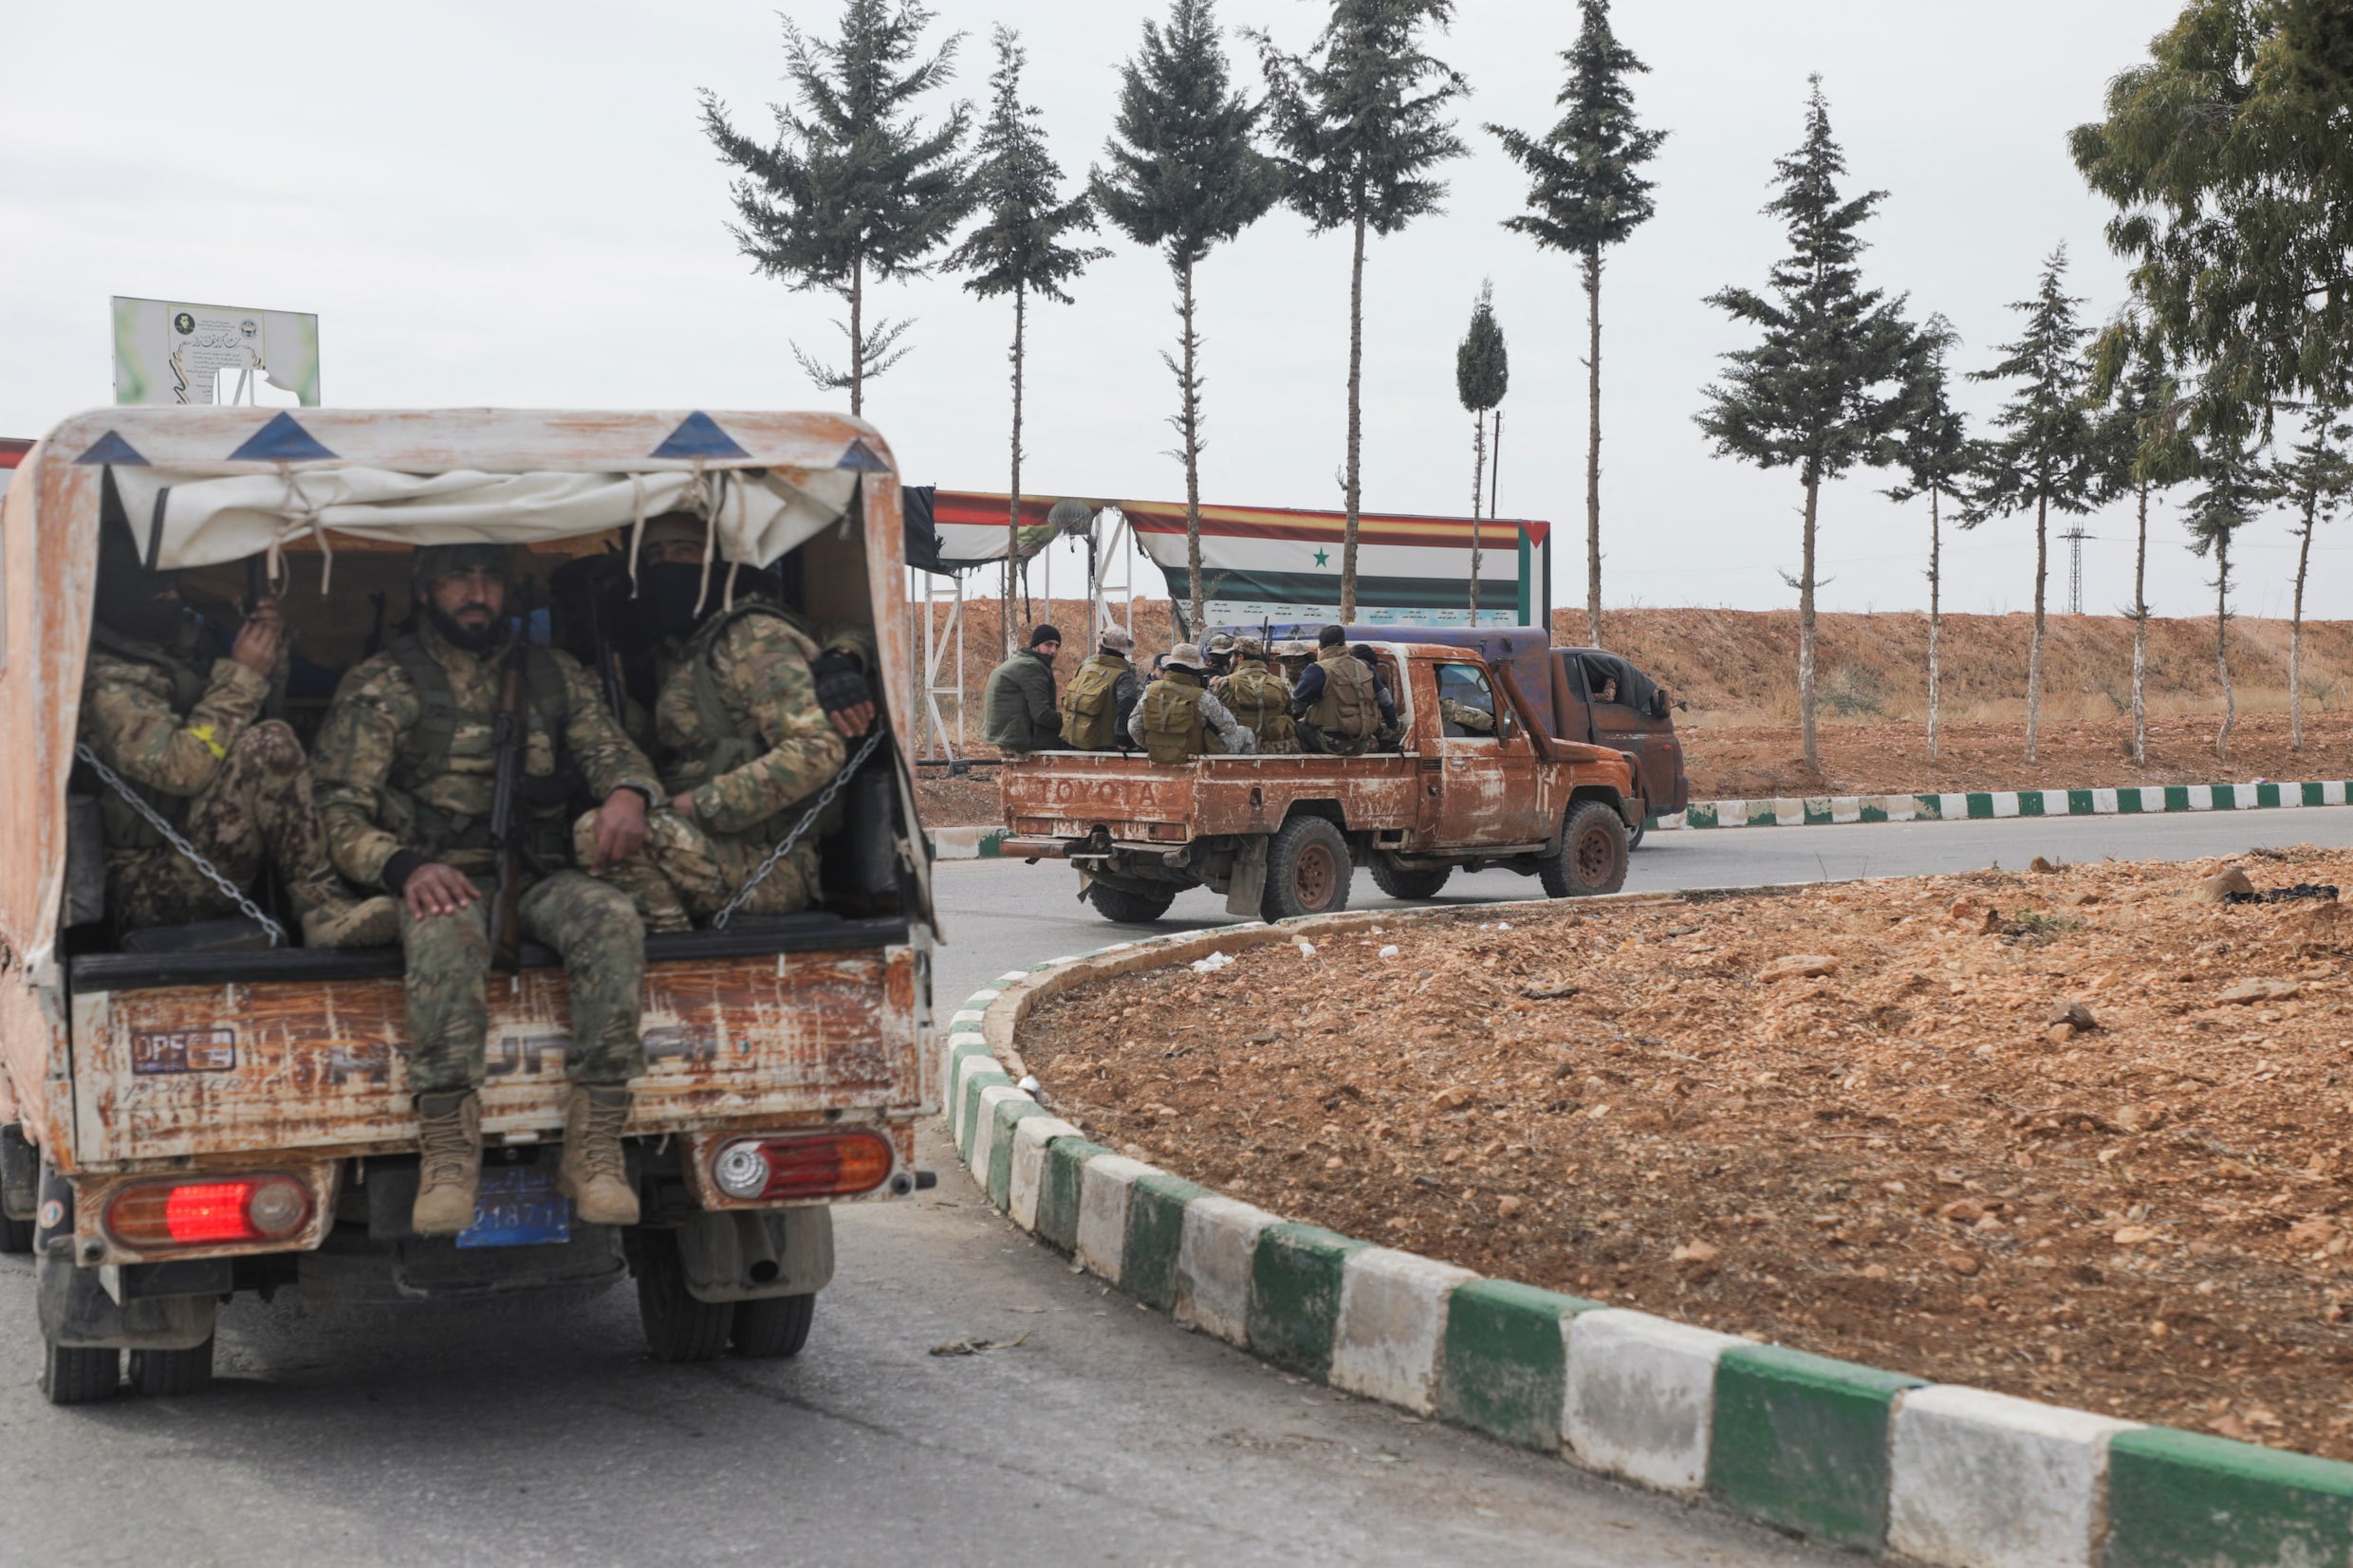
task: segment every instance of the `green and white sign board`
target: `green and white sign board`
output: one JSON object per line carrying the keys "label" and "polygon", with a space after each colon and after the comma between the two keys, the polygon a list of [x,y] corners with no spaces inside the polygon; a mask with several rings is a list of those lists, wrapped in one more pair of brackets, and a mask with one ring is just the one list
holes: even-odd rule
{"label": "green and white sign board", "polygon": [[232,397],[241,379],[256,376],[296,396],[303,406],[318,406],[321,400],[318,319],[315,314],[252,309],[154,299],[115,297],[112,301],[116,401],[118,405],[212,404]]}

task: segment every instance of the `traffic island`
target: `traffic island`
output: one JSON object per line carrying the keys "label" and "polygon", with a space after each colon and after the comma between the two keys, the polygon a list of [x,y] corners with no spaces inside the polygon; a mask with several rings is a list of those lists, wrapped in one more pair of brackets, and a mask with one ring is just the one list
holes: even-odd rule
{"label": "traffic island", "polygon": [[[2215,1436],[2214,1427],[2330,1452],[2346,1446],[2334,1172],[2281,1134],[2279,1107],[2326,1093],[2290,1069],[2341,1049],[2334,978],[2259,976],[2298,989],[2254,1005],[2192,994],[2226,959],[2292,976],[2328,968],[2336,906],[2201,904],[2206,867],[2108,866],[2004,881],[1962,878],[1334,916],[1142,941],[1004,977],[952,1021],[945,1065],[956,1143],[979,1173],[1010,1148],[1000,1208],[1141,1303],[1333,1386],[1843,1545],[1948,1563],[2344,1562],[2353,1558],[2353,1467]],[[1570,1075],[1494,1072],[1476,1041],[1436,1032],[1405,998],[1460,958],[1501,993],[1561,987],[1571,957],[1583,1005],[1544,1018],[1489,1005],[1473,1035],[1508,1043],[1519,1024],[1622,1075],[1602,1117]],[[1381,1043],[1271,1028],[1273,996],[1324,1012],[1352,993],[1338,971],[1305,988],[1295,971],[1303,942],[1320,956],[1356,950],[1398,982],[1367,998]],[[2134,962],[2082,1038],[2103,1050],[2083,1061],[2011,986],[2097,972],[2121,952]],[[1844,1153],[1845,1208],[1815,1210],[1708,1153],[1670,1164],[1670,1149],[1741,1144],[1808,1193]],[[1984,1110],[1932,1121],[1908,1103],[1928,1064],[1884,1047],[1948,1034],[1951,1103]],[[2244,862],[2258,884],[2353,873],[2353,857]],[[1838,956],[1831,972],[1760,980],[1790,937]],[[2147,1073],[2204,1085],[2136,1133]],[[2042,1098],[1984,1099],[1994,1070],[2044,1072]],[[1641,973],[1676,1019],[1648,1019],[1612,986]],[[1917,1000],[1912,1016],[1866,1022],[1890,976]],[[1661,1188],[1721,1200],[1703,1212],[1619,1195]],[[1439,1057],[1471,1096],[1450,1105],[1423,1076]],[[1241,1058],[1288,1043],[1289,1072],[1246,1074]],[[1835,1049],[1839,1071],[1793,1075],[1787,1056]],[[1925,1173],[1866,1184],[1875,1160],[1918,1158]],[[1703,984],[1668,944],[1718,947]],[[1940,954],[1932,966],[1890,937],[1904,920]],[[1742,1031],[1712,1045],[1712,1020],[1737,997]],[[1616,1138],[1548,1140],[1539,1117]],[[1463,1216],[1440,1231],[1405,1188]],[[1954,944],[1973,904],[2003,914]],[[1078,1032],[1090,1018],[1113,1055],[1085,1055]],[[1706,1094],[1754,1064],[1721,1105]],[[1012,1084],[1035,1072],[1047,1105]]]}

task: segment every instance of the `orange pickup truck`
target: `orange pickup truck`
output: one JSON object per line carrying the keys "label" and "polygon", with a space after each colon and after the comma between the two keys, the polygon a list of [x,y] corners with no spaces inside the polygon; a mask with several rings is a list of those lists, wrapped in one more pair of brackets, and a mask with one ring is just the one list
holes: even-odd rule
{"label": "orange pickup truck", "polygon": [[1386,894],[1409,900],[1435,896],[1455,870],[1498,867],[1536,876],[1552,897],[1614,893],[1625,879],[1630,834],[1641,809],[1633,759],[1626,752],[1551,737],[1508,671],[1456,647],[1371,641],[1382,675],[1397,697],[1401,732],[1398,750],[1359,755],[1217,755],[1165,767],[1130,753],[1047,752],[1007,765],[1000,772],[1008,858],[1068,859],[1081,875],[1081,895],[1115,923],[1156,921],[1182,891],[1205,885],[1226,895],[1229,913],[1271,920],[1345,908],[1354,869],[1364,866]]}

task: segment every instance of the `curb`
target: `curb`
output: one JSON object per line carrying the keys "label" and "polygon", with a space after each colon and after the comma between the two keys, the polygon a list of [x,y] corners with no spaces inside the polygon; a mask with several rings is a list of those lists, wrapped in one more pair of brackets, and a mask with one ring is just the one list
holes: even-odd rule
{"label": "curb", "polygon": [[[1139,1302],[1296,1374],[1609,1475],[1842,1546],[1955,1568],[2227,1568],[2353,1563],[2353,1466],[1905,1376],[1519,1284],[1283,1219],[1091,1142],[1021,1089],[1016,1030],[1037,1002],[1091,981],[1362,926],[1417,918],[1483,918],[1550,904],[1535,899],[1461,909],[1359,912],[1145,938],[1011,971],[975,993],[949,1019],[943,1050],[951,1135],[973,1176],[1013,1222]],[[1789,885],[1600,897],[1586,905],[1658,904],[1802,891]]]}

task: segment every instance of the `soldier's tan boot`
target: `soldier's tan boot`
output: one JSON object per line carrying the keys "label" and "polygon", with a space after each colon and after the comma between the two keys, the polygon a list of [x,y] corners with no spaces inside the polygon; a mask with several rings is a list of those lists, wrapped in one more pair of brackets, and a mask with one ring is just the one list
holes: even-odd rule
{"label": "soldier's tan boot", "polygon": [[416,1101],[420,1126],[420,1184],[412,1215],[413,1228],[422,1236],[454,1235],[468,1228],[474,1220],[480,1175],[480,1100],[473,1091],[418,1095]]}
{"label": "soldier's tan boot", "polygon": [[389,895],[379,895],[361,900],[338,899],[321,902],[304,910],[300,921],[306,947],[315,949],[352,949],[391,946],[399,942],[398,900]]}
{"label": "soldier's tan boot", "polygon": [[559,1172],[559,1190],[573,1200],[580,1219],[586,1224],[631,1226],[639,1220],[639,1197],[628,1179],[621,1136],[633,1099],[628,1088],[573,1085],[568,1089],[565,1105],[564,1148]]}

